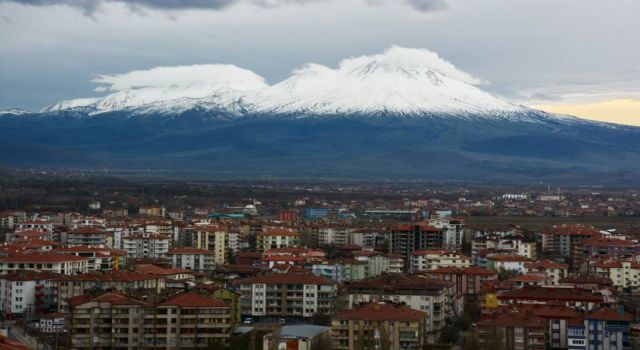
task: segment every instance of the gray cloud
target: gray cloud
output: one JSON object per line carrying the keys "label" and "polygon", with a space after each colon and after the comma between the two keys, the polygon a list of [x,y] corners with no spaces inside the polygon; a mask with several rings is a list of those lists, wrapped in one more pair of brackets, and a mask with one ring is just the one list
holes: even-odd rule
{"label": "gray cloud", "polygon": [[[215,10],[219,10],[238,3],[247,3],[267,8],[273,8],[293,4],[298,4],[327,1],[331,0],[0,0],[0,2],[12,2],[30,6],[40,6],[63,5],[68,6],[82,10],[87,15],[93,14],[103,3],[122,3],[126,4],[133,9],[145,8],[159,10],[209,9]],[[446,8],[448,4],[447,0],[366,0],[367,3],[372,4],[398,3],[408,5],[421,12],[438,11]]]}

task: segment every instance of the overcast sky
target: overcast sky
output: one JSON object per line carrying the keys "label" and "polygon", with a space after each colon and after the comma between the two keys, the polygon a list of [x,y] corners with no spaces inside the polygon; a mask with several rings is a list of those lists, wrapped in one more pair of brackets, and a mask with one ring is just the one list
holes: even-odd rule
{"label": "overcast sky", "polygon": [[334,66],[343,58],[379,52],[393,45],[428,48],[465,71],[488,82],[483,88],[520,103],[552,109],[562,107],[565,114],[579,111],[584,116],[640,124],[640,20],[640,0],[544,0],[526,1],[504,0],[135,0],[125,2],[121,0],[0,0],[0,108],[14,107],[38,109],[59,100],[100,95],[90,81],[100,74],[110,75],[162,66],[214,63],[230,63],[254,71],[271,83],[284,79],[293,70],[308,62]]}

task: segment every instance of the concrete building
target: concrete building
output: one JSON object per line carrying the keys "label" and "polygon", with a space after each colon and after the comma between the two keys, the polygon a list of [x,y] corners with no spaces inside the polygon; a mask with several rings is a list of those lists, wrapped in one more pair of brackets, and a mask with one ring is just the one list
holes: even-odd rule
{"label": "concrete building", "polygon": [[468,267],[472,265],[472,258],[460,253],[457,253],[453,251],[439,250],[419,250],[412,253],[410,257],[410,270],[414,272],[419,271],[429,271],[444,267]]}
{"label": "concrete building", "polygon": [[257,276],[251,278],[234,281],[234,284],[241,294],[241,314],[249,316],[260,317],[265,316],[280,317],[306,318],[319,314],[330,315],[333,311],[337,288],[335,282],[321,277],[305,274],[288,273]]}
{"label": "concrete building", "polygon": [[47,271],[62,274],[70,275],[80,273],[85,273],[89,271],[89,259],[85,257],[81,257],[72,255],[44,253],[35,253],[33,254],[20,254],[4,257],[0,257],[0,275],[9,273],[13,271],[22,270]]}
{"label": "concrete building", "polygon": [[230,309],[223,301],[207,296],[186,292],[174,296],[163,302],[153,304],[137,300],[120,293],[108,293],[95,297],[84,295],[68,299],[71,307],[69,330],[73,348],[78,350],[89,349],[206,349],[218,346],[223,347],[227,344],[231,332]]}
{"label": "concrete building", "polygon": [[171,241],[170,236],[159,234],[144,233],[144,234],[133,235],[122,237],[122,247],[127,253],[128,258],[140,259],[147,258],[162,258],[169,250]]}
{"label": "concrete building", "polygon": [[266,334],[263,338],[263,349],[307,350],[324,349],[329,349],[331,345],[330,335],[331,331],[331,327],[312,325],[291,325],[283,327],[276,332]]}
{"label": "concrete building", "polygon": [[189,269],[198,272],[210,272],[214,270],[216,265],[214,259],[215,253],[211,251],[202,249],[192,248],[174,248],[166,253],[166,256],[171,257],[172,267],[182,269]]}
{"label": "concrete building", "polygon": [[300,243],[300,237],[299,233],[281,228],[276,228],[256,233],[256,250],[262,252],[273,249],[298,246]]}
{"label": "concrete building", "polygon": [[374,349],[397,350],[422,348],[426,343],[426,327],[428,316],[426,312],[415,310],[405,306],[398,306],[386,303],[370,303],[359,307],[341,312],[333,316],[331,330],[332,349],[340,350],[361,349]]}

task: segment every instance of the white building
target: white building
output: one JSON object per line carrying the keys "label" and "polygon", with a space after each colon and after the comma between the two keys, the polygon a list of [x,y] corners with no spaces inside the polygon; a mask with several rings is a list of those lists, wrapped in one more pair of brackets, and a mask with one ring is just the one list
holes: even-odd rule
{"label": "white building", "polygon": [[460,268],[472,266],[472,258],[462,254],[451,251],[441,250],[421,250],[419,251],[414,251],[410,257],[410,267],[411,271],[429,271],[444,267],[458,267]]}
{"label": "white building", "polygon": [[175,248],[167,252],[166,255],[171,258],[172,263],[172,267],[182,269],[187,269],[199,272],[212,272],[215,268],[215,259],[214,261],[215,252],[207,250],[194,248],[183,247],[181,248]]}
{"label": "white building", "polygon": [[46,312],[53,302],[52,291],[53,281],[58,275],[48,272],[24,271],[19,271],[0,276],[0,310],[4,311],[7,315],[12,314],[33,313]]}
{"label": "white building", "polygon": [[458,250],[462,249],[464,228],[465,227],[464,220],[449,217],[445,217],[437,216],[429,219],[428,224],[433,227],[443,229],[444,233],[443,246],[449,249]]}
{"label": "white building", "polygon": [[162,258],[169,251],[170,243],[170,236],[158,234],[145,233],[143,234],[133,235],[122,237],[122,243],[123,249],[127,251],[127,256],[130,258],[135,258],[139,259],[144,258]]}
{"label": "white building", "polygon": [[0,274],[5,274],[19,270],[46,271],[69,275],[88,272],[89,268],[89,258],[71,255],[40,253],[41,254],[22,254],[5,257],[0,257]]}

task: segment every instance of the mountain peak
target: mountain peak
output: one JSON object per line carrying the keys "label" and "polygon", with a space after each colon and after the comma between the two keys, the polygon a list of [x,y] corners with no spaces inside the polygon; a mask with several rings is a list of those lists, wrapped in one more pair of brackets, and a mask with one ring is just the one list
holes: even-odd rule
{"label": "mountain peak", "polygon": [[270,86],[265,83],[263,78],[253,72],[232,65],[214,64],[155,68],[116,75],[102,75],[92,81],[102,85],[95,90],[112,92],[105,97],[64,101],[48,108],[44,111],[54,111],[79,108],[94,113],[136,108],[142,113],[159,112],[166,114],[177,113],[191,108],[219,110],[238,113],[312,114],[316,115],[359,114],[386,112],[417,116],[438,113],[453,115],[479,114],[484,115],[519,112],[527,109],[494,96],[477,87],[482,81],[459,69],[430,50],[393,46],[381,53],[344,59],[334,68],[319,64],[309,63],[294,71],[287,79]]}

